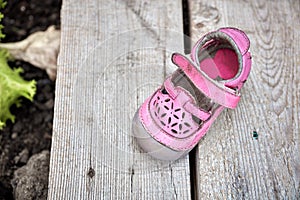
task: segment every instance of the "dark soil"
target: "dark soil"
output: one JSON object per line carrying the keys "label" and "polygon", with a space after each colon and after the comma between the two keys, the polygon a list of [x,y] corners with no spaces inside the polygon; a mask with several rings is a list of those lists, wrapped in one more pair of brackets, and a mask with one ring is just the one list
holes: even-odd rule
{"label": "dark soil", "polygon": [[[16,117],[15,124],[9,121],[4,129],[0,133],[0,199],[13,199],[13,191],[11,181],[15,170],[25,165],[31,156],[44,150],[50,150],[51,144],[53,113],[55,83],[49,79],[45,71],[39,69],[27,63],[18,61],[10,63],[11,67],[21,66],[24,70],[23,77],[27,80],[35,79],[37,82],[37,92],[33,102],[23,99],[22,107],[18,108],[12,106],[11,111]],[[44,30],[51,25],[55,25],[58,29],[60,25],[60,16],[61,0],[8,0],[6,7],[3,11],[4,15],[3,24],[5,27],[3,32],[7,35],[1,42],[9,42],[22,40],[32,33],[37,31]]]}

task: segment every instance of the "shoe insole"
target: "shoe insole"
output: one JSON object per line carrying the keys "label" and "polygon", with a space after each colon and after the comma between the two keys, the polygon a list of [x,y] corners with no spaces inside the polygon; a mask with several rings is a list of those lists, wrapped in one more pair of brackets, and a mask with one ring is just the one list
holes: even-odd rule
{"label": "shoe insole", "polygon": [[219,77],[224,80],[226,80],[234,78],[238,71],[239,67],[238,59],[236,53],[231,49],[225,48],[221,48],[223,49],[218,49],[215,54],[214,57],[208,57],[204,59],[200,62],[200,67],[209,77],[213,79],[217,79]]}

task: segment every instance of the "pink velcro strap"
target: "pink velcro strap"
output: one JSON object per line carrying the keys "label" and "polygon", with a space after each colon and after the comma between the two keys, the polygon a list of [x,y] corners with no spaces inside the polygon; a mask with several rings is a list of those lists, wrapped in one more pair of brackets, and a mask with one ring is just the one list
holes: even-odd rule
{"label": "pink velcro strap", "polygon": [[202,72],[197,70],[193,63],[185,57],[182,55],[175,53],[172,55],[172,59],[173,63],[183,70],[183,71],[187,76],[199,90],[209,98],[210,98],[217,103],[223,106],[230,108],[235,108],[239,102],[240,96],[233,94],[226,90],[225,85],[224,88],[219,87],[221,86],[216,85],[215,81],[211,79]]}
{"label": "pink velcro strap", "polygon": [[[165,88],[172,99],[174,99],[178,96],[180,100],[183,100],[184,104],[183,106],[185,109],[187,111],[198,118],[203,121],[205,121],[210,118],[211,114],[211,113],[208,112],[195,105],[190,99],[191,98],[186,95],[185,95],[183,91],[180,91],[183,93],[180,96],[178,91],[183,90],[179,88],[176,90],[176,89],[173,84],[170,77],[164,83]],[[187,97],[184,97],[185,96]]]}
{"label": "pink velcro strap", "polygon": [[187,111],[201,120],[204,121],[208,120],[210,118],[211,114],[206,111],[201,109],[191,102],[187,102],[184,106],[184,107]]}
{"label": "pink velcro strap", "polygon": [[164,83],[165,88],[167,91],[169,95],[172,99],[175,99],[178,95],[178,93],[175,88],[172,82],[170,77],[166,79]]}

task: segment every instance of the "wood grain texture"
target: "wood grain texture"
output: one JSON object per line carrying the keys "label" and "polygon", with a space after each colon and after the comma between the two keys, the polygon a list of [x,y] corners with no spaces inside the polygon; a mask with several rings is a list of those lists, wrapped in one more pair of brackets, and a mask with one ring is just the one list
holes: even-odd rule
{"label": "wood grain texture", "polygon": [[[223,112],[205,137],[200,143],[197,150],[196,166],[197,172],[197,194],[199,199],[300,199],[300,155],[299,151],[300,115],[300,57],[300,4],[298,0],[282,1],[268,1],[252,0],[246,1],[232,0],[190,0],[191,26],[191,32],[194,42],[205,33],[223,26],[230,26],[237,27],[245,31],[250,38],[253,61],[252,70],[249,78],[242,91],[242,98],[237,109]],[[253,139],[252,134],[255,129],[258,133],[258,140]]]}
{"label": "wood grain texture", "polygon": [[48,199],[191,199],[190,188],[189,165],[187,157],[174,163],[168,163],[160,162],[151,158],[138,148],[131,131],[131,120],[136,110],[141,104],[162,82],[169,67],[168,55],[173,51],[183,50],[182,21],[181,1],[113,1],[79,0],[75,1],[65,0],[62,7],[62,38],[58,66],[53,136],[49,182]]}

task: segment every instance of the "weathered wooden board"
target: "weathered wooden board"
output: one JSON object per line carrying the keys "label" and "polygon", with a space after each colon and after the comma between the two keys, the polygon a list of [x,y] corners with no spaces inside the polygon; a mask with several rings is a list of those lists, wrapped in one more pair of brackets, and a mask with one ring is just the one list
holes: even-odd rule
{"label": "weathered wooden board", "polygon": [[188,156],[174,163],[160,162],[151,158],[138,148],[131,131],[131,121],[137,108],[162,82],[169,67],[168,52],[183,50],[182,19],[181,1],[112,1],[80,0],[74,1],[64,0],[62,8],[62,40],[58,64],[55,109],[48,198],[53,199],[191,199]]}
{"label": "weathered wooden board", "polygon": [[[197,152],[197,194],[199,199],[300,199],[300,155],[299,151],[300,115],[300,47],[300,1],[268,1],[254,0],[250,1],[228,0],[189,0],[190,9],[191,33],[194,42],[208,31],[214,30],[222,26],[228,26],[239,27],[249,35],[251,42],[251,50],[253,57],[253,65],[251,74],[243,89],[241,102],[236,110],[228,110],[223,112],[204,139],[200,142]],[[257,131],[259,136],[257,140],[252,137],[253,130]]]}

